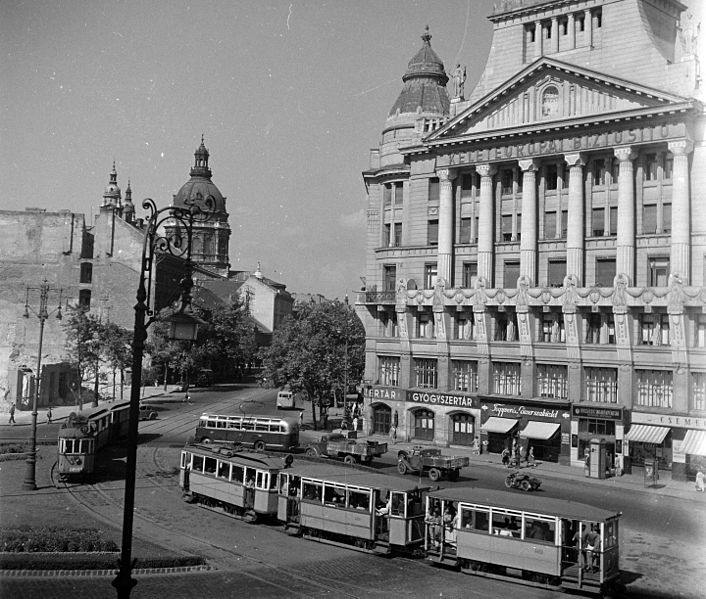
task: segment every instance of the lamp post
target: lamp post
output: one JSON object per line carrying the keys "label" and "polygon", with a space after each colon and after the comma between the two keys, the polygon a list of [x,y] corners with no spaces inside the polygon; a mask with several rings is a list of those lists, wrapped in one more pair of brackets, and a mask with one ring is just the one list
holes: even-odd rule
{"label": "lamp post", "polygon": [[[184,207],[171,206],[157,210],[155,203],[149,198],[145,199],[142,205],[149,213],[148,223],[143,244],[140,275],[136,298],[133,338],[132,373],[128,429],[126,473],[121,554],[118,562],[119,572],[111,584],[116,588],[118,599],[129,598],[131,590],[138,583],[130,575],[135,562],[132,558],[132,539],[134,507],[140,396],[144,345],[147,335],[147,328],[155,319],[156,315],[153,306],[152,286],[155,256],[158,252],[186,258],[187,273],[180,283],[181,291],[181,308],[171,321],[171,334],[192,340],[196,337],[199,320],[190,314],[191,292],[191,249],[194,224],[208,221],[215,212],[215,204],[212,197],[202,198],[199,194],[196,198],[186,199]],[[163,228],[167,224],[174,228],[171,236],[167,236]],[[181,237],[182,230],[186,235],[185,239]]]}
{"label": "lamp post", "polygon": [[[51,312],[57,311],[56,320],[62,320],[61,308],[62,290],[50,287],[48,282],[45,278],[40,287],[27,287],[26,294],[25,310],[23,317],[29,319],[30,311],[39,318],[40,324],[35,387],[33,396],[31,449],[26,460],[26,470],[23,482],[23,490],[36,490],[36,456],[38,403],[40,391],[43,339],[45,322],[48,318],[50,313],[47,308],[50,291],[59,291],[59,303],[57,308]],[[30,291],[39,291],[39,308],[36,312],[29,304]]]}

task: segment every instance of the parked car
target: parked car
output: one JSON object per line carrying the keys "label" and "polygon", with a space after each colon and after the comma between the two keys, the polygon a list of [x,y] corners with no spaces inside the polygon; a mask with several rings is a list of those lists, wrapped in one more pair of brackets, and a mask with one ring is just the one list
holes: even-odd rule
{"label": "parked car", "polygon": [[158,417],[158,413],[153,409],[150,406],[141,404],[139,408],[140,420],[153,420]]}

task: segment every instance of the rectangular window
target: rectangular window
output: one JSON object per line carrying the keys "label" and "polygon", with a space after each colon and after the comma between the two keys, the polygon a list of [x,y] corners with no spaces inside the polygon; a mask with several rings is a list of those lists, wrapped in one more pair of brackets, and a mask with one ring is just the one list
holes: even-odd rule
{"label": "rectangular window", "polygon": [[493,392],[497,394],[510,395],[521,395],[521,376],[520,378],[521,366],[519,363],[498,362],[493,362]]}
{"label": "rectangular window", "polygon": [[643,345],[662,346],[669,345],[669,319],[668,314],[660,313],[648,313],[640,315],[640,327],[641,331],[640,342]]}
{"label": "rectangular window", "polygon": [[473,288],[475,284],[478,274],[478,266],[476,262],[464,262],[463,265],[463,287],[467,289]]}
{"label": "rectangular window", "polygon": [[590,344],[615,344],[614,323],[614,318],[612,312],[604,312],[602,313],[589,313],[584,320],[586,333],[585,338],[585,343]]}
{"label": "rectangular window", "polygon": [[433,359],[415,359],[414,362],[415,382],[415,386],[421,388],[437,388],[437,360]]}
{"label": "rectangular window", "polygon": [[520,275],[520,263],[513,261],[507,261],[504,263],[503,284],[505,288],[516,288],[518,279]]}
{"label": "rectangular window", "polygon": [[473,178],[472,174],[463,174],[461,178],[461,199],[473,197],[472,196]]}
{"label": "rectangular window", "polygon": [[83,310],[90,310],[91,300],[91,291],[87,289],[83,289],[79,291],[79,307]]}
{"label": "rectangular window", "polygon": [[609,209],[610,226],[609,233],[612,237],[613,236],[617,235],[618,213],[618,209],[617,206],[611,206]]}
{"label": "rectangular window", "polygon": [[437,263],[428,263],[424,265],[424,289],[433,289],[436,281],[437,275]]}
{"label": "rectangular window", "polygon": [[561,210],[561,238],[566,240],[568,229],[568,210]]}
{"label": "rectangular window", "polygon": [[542,313],[541,329],[538,332],[538,341],[548,343],[565,343],[565,331],[563,317],[560,313],[553,313]]}
{"label": "rectangular window", "polygon": [[477,361],[453,360],[452,365],[453,388],[455,391],[472,392],[477,392],[478,388],[478,384]]}
{"label": "rectangular window", "polygon": [[637,405],[648,407],[667,408],[672,408],[673,378],[672,371],[648,370],[642,370],[636,369],[637,385]]}
{"label": "rectangular window", "polygon": [[80,258],[84,259],[92,259],[94,256],[94,236],[90,233],[84,231],[82,235],[82,242]]}
{"label": "rectangular window", "polygon": [[652,204],[650,205],[644,205],[643,207],[642,230],[643,234],[655,234],[657,230],[657,204]]}
{"label": "rectangular window", "polygon": [[396,206],[401,206],[403,203],[403,182],[396,182],[394,188],[394,202]]}
{"label": "rectangular window", "polygon": [[501,233],[502,237],[502,241],[508,242],[512,241],[512,215],[502,215],[501,224],[502,229]]}
{"label": "rectangular window", "polygon": [[385,337],[390,338],[394,338],[399,336],[398,328],[397,313],[396,311],[385,311],[383,312],[379,312],[380,316],[379,320],[381,329],[381,334]]}
{"label": "rectangular window", "polygon": [[389,208],[391,205],[391,184],[388,183],[384,185],[383,190],[383,203],[385,208]]}
{"label": "rectangular window", "polygon": [[613,280],[616,274],[616,258],[597,258],[595,264],[595,285],[599,287],[613,287]]}
{"label": "rectangular window", "polygon": [[400,358],[392,356],[379,356],[379,380],[381,385],[390,386],[399,386],[400,362]]}
{"label": "rectangular window", "polygon": [[502,169],[500,174],[501,188],[501,195],[508,195],[513,193],[513,169]]}
{"label": "rectangular window", "polygon": [[566,260],[550,260],[548,264],[548,286],[553,287],[562,287],[564,278],[566,275]]}
{"label": "rectangular window", "polygon": [[692,409],[701,411],[706,410],[706,373],[700,372],[691,372],[692,394]]}
{"label": "rectangular window", "polygon": [[383,227],[383,234],[382,247],[390,247],[392,244],[392,235],[391,237],[392,228],[391,224],[385,224]]}
{"label": "rectangular window", "polygon": [[461,218],[460,222],[459,243],[463,244],[467,244],[471,243],[471,226],[472,220],[469,216],[465,218]]}
{"label": "rectangular window", "polygon": [[656,181],[658,177],[658,157],[656,153],[649,153],[644,156],[644,167],[643,172],[645,181]]}
{"label": "rectangular window", "polygon": [[396,291],[396,265],[383,265],[383,281],[384,291]]}
{"label": "rectangular window", "polygon": [[605,184],[606,174],[606,164],[604,159],[597,159],[593,161],[592,175],[594,186],[602,186]]}
{"label": "rectangular window", "polygon": [[80,268],[80,283],[87,284],[92,284],[92,263],[81,263]]}
{"label": "rectangular window", "polygon": [[545,189],[549,191],[557,190],[558,184],[558,169],[556,164],[551,165],[545,165],[545,174],[544,178],[545,184]]}
{"label": "rectangular window", "polygon": [[459,312],[455,312],[453,319],[454,327],[454,340],[469,341],[473,340],[473,336],[474,316],[472,311],[461,311]]}
{"label": "rectangular window", "polygon": [[544,239],[554,239],[556,236],[556,211],[548,211],[544,213]]}
{"label": "rectangular window", "polygon": [[429,202],[433,202],[438,203],[439,199],[439,178],[429,178],[428,194],[428,198]]}
{"label": "rectangular window", "polygon": [[434,318],[432,314],[428,313],[417,313],[415,320],[415,337],[422,339],[432,339],[435,337],[434,324]]}
{"label": "rectangular window", "polygon": [[595,237],[599,237],[604,235],[605,231],[605,208],[593,208],[592,213],[592,235]]}
{"label": "rectangular window", "polygon": [[610,403],[614,404],[618,402],[617,389],[617,369],[611,368],[602,368],[586,367],[584,371],[586,391],[585,401],[601,403]]}
{"label": "rectangular window", "polygon": [[567,366],[563,365],[545,364],[537,364],[537,392],[540,397],[544,397],[562,399],[568,399]]}
{"label": "rectangular window", "polygon": [[706,314],[698,314],[695,319],[694,326],[694,347],[706,347]]}
{"label": "rectangular window", "polygon": [[671,180],[673,176],[673,155],[669,152],[664,156],[663,179],[666,180]]}
{"label": "rectangular window", "polygon": [[427,230],[427,245],[433,246],[438,245],[438,231],[439,223],[438,219],[433,219],[428,221]]}
{"label": "rectangular window", "polygon": [[663,257],[651,258],[648,261],[649,286],[654,287],[667,287],[668,283],[669,269],[669,258]]}
{"label": "rectangular window", "polygon": [[662,233],[670,233],[672,229],[672,205],[668,203],[664,203],[662,207]]}

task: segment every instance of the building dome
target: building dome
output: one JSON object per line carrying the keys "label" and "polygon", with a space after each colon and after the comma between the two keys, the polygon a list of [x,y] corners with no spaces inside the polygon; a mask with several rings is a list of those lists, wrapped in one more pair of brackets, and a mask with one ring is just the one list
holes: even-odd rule
{"label": "building dome", "polygon": [[391,109],[388,116],[392,117],[397,114],[414,113],[434,114],[440,116],[448,115],[450,103],[446,86],[448,79],[443,63],[431,47],[430,41],[431,37],[428,26],[422,36],[423,44],[421,48],[409,61],[407,70],[402,78],[404,83],[403,89]]}
{"label": "building dome", "polygon": [[103,199],[103,205],[106,206],[110,205],[115,206],[119,206],[121,198],[121,190],[117,183],[117,172],[115,166],[115,161],[113,161],[113,165],[109,181],[104,190]]}
{"label": "building dome", "polygon": [[201,144],[194,153],[195,159],[194,165],[190,171],[190,179],[179,190],[173,197],[173,206],[178,207],[185,207],[187,199],[200,197],[205,199],[209,197],[214,199],[216,215],[226,215],[225,198],[215,184],[211,181],[212,173],[208,165],[209,153],[204,144],[202,135]]}

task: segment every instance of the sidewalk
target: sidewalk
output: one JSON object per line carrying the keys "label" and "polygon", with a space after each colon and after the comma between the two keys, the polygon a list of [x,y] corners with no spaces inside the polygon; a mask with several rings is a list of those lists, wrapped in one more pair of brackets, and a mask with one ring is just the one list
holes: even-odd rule
{"label": "sidewalk", "polygon": [[[692,500],[703,499],[704,495],[696,491],[693,482],[672,480],[671,471],[659,471],[659,483],[655,486],[645,486],[642,472],[603,479],[588,478],[584,476],[583,468],[561,465],[557,463],[537,461],[534,468],[526,467],[520,468],[524,472],[530,473],[540,478],[544,477],[574,480],[599,486],[608,489],[612,487],[617,488],[629,489],[652,494]],[[445,448],[441,448],[443,455],[468,456],[471,465],[492,466],[509,473],[512,469],[502,465],[500,454],[475,454],[470,447],[452,446]],[[423,444],[412,442],[398,442],[393,445],[388,436],[379,435],[361,436],[361,438],[387,443],[389,454],[394,455],[401,449],[409,450],[414,446]],[[431,443],[423,446],[432,447]]]}
{"label": "sidewalk", "polygon": [[[52,422],[54,423],[66,420],[71,413],[83,413],[98,409],[93,407],[92,401],[88,401],[83,403],[83,410],[79,411],[78,406],[70,405],[52,406]],[[166,392],[163,386],[156,387],[152,386],[147,386],[142,389],[141,400],[147,400],[158,397],[167,396],[179,393],[180,385],[168,385]],[[28,426],[32,424],[32,410],[16,410],[14,415],[15,419],[15,425],[9,424],[9,413],[2,414],[2,420],[0,423],[0,428],[18,426]],[[122,402],[119,396],[114,400],[99,399],[98,408],[109,408],[117,403],[124,403],[129,401],[130,397],[130,389],[126,386]],[[47,424],[47,407],[43,406],[38,408],[37,421],[38,425]]]}

